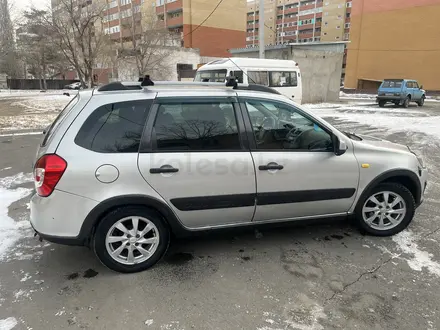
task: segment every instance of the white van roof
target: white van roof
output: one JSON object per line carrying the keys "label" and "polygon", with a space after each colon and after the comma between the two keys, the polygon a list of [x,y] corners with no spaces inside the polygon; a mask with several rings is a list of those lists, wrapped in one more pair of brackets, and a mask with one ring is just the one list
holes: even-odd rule
{"label": "white van roof", "polygon": [[212,61],[204,65],[197,70],[201,71],[210,69],[223,68],[226,66],[237,66],[241,68],[250,68],[254,67],[259,68],[287,68],[285,67],[294,68],[298,68],[296,62],[292,60],[265,59],[251,58],[247,58],[234,57],[230,58],[225,58],[217,60]]}

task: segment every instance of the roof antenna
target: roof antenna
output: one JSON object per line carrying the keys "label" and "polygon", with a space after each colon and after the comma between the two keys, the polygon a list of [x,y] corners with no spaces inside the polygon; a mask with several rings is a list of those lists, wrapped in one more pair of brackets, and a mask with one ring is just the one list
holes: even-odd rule
{"label": "roof antenna", "polygon": [[226,86],[229,87],[233,87],[233,89],[237,89],[238,85],[238,80],[236,76],[230,75],[225,78],[226,80]]}
{"label": "roof antenna", "polygon": [[142,81],[141,85],[142,87],[145,86],[154,86],[154,82],[151,80],[149,75],[145,75]]}

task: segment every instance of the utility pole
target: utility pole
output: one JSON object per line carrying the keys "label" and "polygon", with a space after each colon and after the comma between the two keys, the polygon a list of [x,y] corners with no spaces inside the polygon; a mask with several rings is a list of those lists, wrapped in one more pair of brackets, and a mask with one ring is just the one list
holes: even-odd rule
{"label": "utility pole", "polygon": [[266,0],[260,0],[259,19],[259,58],[264,59],[265,57],[265,50],[264,31],[265,27],[264,18],[264,1]]}

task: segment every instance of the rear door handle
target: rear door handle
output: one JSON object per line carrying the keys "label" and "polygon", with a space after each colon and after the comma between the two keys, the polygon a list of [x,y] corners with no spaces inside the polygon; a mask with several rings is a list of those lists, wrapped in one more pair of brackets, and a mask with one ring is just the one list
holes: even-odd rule
{"label": "rear door handle", "polygon": [[179,170],[180,169],[169,166],[163,166],[159,168],[150,168],[150,173],[153,174],[170,173],[175,173],[179,171]]}
{"label": "rear door handle", "polygon": [[259,170],[282,170],[284,167],[285,166],[274,163],[270,163],[266,165],[261,165],[259,166]]}

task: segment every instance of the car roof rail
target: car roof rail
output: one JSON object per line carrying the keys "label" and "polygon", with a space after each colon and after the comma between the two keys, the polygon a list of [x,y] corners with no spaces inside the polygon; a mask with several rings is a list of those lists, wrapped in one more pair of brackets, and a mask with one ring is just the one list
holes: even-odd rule
{"label": "car roof rail", "polygon": [[237,90],[250,91],[256,91],[263,92],[280,95],[281,93],[274,89],[270,87],[265,86],[256,84],[240,84],[229,80],[227,83],[217,82],[201,82],[173,81],[158,81],[153,84],[155,85],[141,86],[141,82],[136,81],[130,82],[112,82],[98,87],[97,91],[101,92],[112,91],[140,90],[148,90],[152,89],[157,86],[164,86],[187,87],[201,87],[224,88]]}

